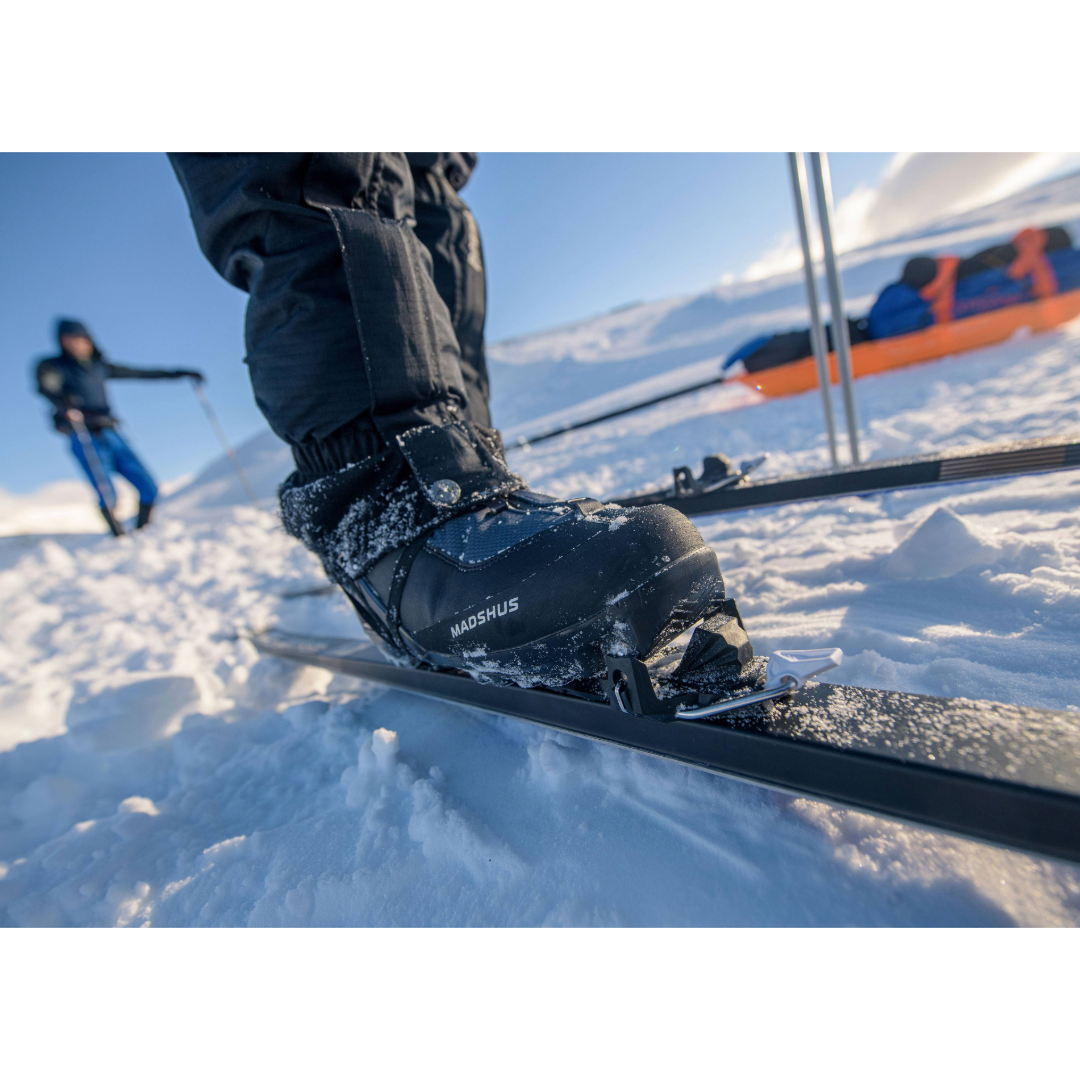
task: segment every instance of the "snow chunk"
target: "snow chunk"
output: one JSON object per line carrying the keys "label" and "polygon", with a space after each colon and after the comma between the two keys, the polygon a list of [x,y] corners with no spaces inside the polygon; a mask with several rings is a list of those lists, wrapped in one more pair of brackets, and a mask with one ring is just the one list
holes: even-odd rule
{"label": "snow chunk", "polygon": [[582,766],[583,752],[566,744],[566,738],[548,737],[537,743],[528,746],[529,776],[531,780],[540,782],[554,789],[558,789],[580,772]]}
{"label": "snow chunk", "polygon": [[996,561],[1000,553],[998,546],[985,538],[972,526],[948,507],[939,507],[924,521],[885,559],[883,570],[885,576],[898,580],[931,580],[951,577],[972,566],[986,566]]}
{"label": "snow chunk", "polygon": [[117,808],[117,812],[123,814],[138,814],[152,816],[158,816],[161,812],[151,799],[140,796],[132,796],[123,800]]}
{"label": "snow chunk", "polygon": [[133,796],[122,800],[117,809],[118,818],[112,825],[112,832],[126,840],[132,840],[154,827],[152,818],[159,816],[160,811],[151,799],[140,796]]}
{"label": "snow chunk", "polygon": [[393,778],[400,748],[396,732],[380,727],[360,747],[355,764],[345,769],[341,776],[341,783],[346,789],[346,805],[351,808],[362,807]]}
{"label": "snow chunk", "polygon": [[383,728],[377,728],[372,735],[371,750],[380,769],[385,772],[389,772],[396,763],[399,750],[399,740],[396,732]]}

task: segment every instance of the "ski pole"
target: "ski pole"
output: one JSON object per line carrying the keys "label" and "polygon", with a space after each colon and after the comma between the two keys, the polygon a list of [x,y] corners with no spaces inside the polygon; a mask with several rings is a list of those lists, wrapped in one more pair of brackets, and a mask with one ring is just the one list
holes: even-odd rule
{"label": "ski pole", "polygon": [[803,256],[805,282],[811,319],[811,339],[822,399],[825,422],[831,458],[834,468],[839,465],[834,417],[833,413],[828,358],[827,339],[822,325],[814,265],[810,247],[809,232],[810,211],[804,160],[802,153],[792,153],[788,155]]}
{"label": "ski pole", "polygon": [[65,415],[74,428],[85,458],[88,464],[101,501],[102,513],[113,535],[117,537],[124,535],[124,531],[117,520],[109,503],[109,483],[92,438],[84,422],[82,411],[72,408]]}
{"label": "ski pole", "polygon": [[818,210],[819,225],[822,236],[825,268],[832,318],[834,348],[841,386],[852,461],[856,465],[861,461],[858,433],[858,425],[854,392],[848,324],[844,313],[843,290],[834,247],[832,224],[833,204],[830,175],[826,153],[816,152],[811,155]]}
{"label": "ski pole", "polygon": [[512,447],[522,447],[534,445],[545,440],[598,423],[625,415],[703,389],[726,382],[729,378],[722,372],[719,376],[675,390],[653,398],[609,412],[554,428],[534,437],[520,436],[513,442]]}
{"label": "ski pole", "polygon": [[232,466],[243,489],[252,505],[258,510],[258,500],[253,487],[226,435],[199,381],[192,378],[191,385],[220,443]]}

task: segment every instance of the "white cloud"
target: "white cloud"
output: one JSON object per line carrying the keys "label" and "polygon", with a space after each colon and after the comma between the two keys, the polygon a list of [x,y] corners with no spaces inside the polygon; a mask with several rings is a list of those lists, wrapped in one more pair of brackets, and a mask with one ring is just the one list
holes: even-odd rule
{"label": "white cloud", "polygon": [[[988,205],[1079,164],[1080,155],[1068,153],[898,153],[893,157],[876,186],[860,185],[835,207],[834,236],[838,252],[848,251],[924,226],[941,217]],[[802,259],[794,228],[743,272],[744,280],[756,280],[801,268]],[[820,241],[813,244],[815,258],[821,258]]]}

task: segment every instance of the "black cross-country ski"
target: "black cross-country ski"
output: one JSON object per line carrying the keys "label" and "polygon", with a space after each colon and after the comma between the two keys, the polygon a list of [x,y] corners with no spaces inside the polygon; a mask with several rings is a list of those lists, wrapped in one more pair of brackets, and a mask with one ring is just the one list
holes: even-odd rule
{"label": "black cross-country ski", "polygon": [[673,486],[664,490],[614,497],[611,501],[627,507],[661,504],[672,506],[690,517],[784,503],[863,494],[908,488],[1070,469],[1080,467],[1080,441],[1075,437],[1049,437],[990,445],[973,451],[964,447],[935,453],[756,481],[746,481],[746,474],[757,462],[744,463],[736,473],[719,454],[706,459],[701,479],[695,480],[685,466],[676,469]]}
{"label": "black cross-country ski", "polygon": [[273,630],[252,635],[253,644],[266,653],[539,724],[806,796],[1030,852],[1080,862],[1080,714],[970,700],[942,698],[808,682],[789,696],[775,699],[767,716],[754,707],[701,720],[664,714],[642,715],[657,705],[640,662],[609,659],[609,701],[537,689],[479,683],[466,675],[391,665],[366,641],[300,636]]}

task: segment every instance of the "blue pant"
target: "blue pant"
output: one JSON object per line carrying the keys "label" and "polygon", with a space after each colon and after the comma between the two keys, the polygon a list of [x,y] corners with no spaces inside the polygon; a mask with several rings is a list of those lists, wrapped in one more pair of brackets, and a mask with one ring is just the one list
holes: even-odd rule
{"label": "blue pant", "polygon": [[103,500],[91,464],[87,461],[82,445],[77,434],[73,432],[70,437],[72,452],[98,494],[101,505],[112,509],[116,504],[116,495],[108,474],[115,473],[125,478],[136,488],[141,504],[152,504],[157,496],[157,486],[146,469],[116,430],[106,428],[90,436],[101,465],[108,503]]}

